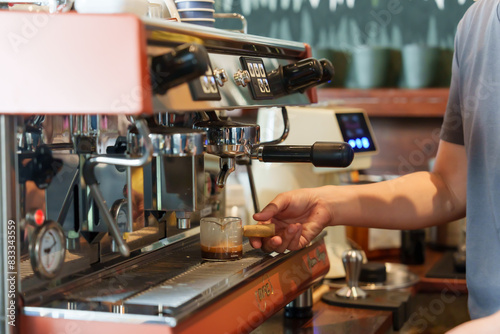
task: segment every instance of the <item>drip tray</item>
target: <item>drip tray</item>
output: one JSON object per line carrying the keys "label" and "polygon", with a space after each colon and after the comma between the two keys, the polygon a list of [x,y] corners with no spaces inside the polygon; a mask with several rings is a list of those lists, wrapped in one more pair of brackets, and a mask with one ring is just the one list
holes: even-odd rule
{"label": "drip tray", "polygon": [[236,286],[242,284],[250,277],[274,265],[280,259],[268,255],[259,250],[253,249],[248,242],[244,243],[243,248],[244,254],[242,259],[233,261],[215,262],[204,261],[201,257],[199,237],[197,236],[181,244],[159,250],[152,257],[146,257],[119,267],[111,269],[97,277],[93,279],[88,279],[85,283],[67,290],[64,294],[64,300],[57,300],[51,303],[50,307],[86,311],[117,312],[126,314],[149,315],[159,315],[171,319],[172,325],[199,308],[212,302],[231,290]]}
{"label": "drip tray", "polygon": [[260,261],[262,257],[248,256],[240,260],[228,262],[205,262],[180,275],[166,281],[159,285],[132,298],[124,301],[127,311],[139,307],[143,312],[148,305],[155,311],[169,314],[172,308],[177,308],[189,302],[196,302],[196,299],[212,299],[231,286],[232,276],[243,273],[245,269]]}

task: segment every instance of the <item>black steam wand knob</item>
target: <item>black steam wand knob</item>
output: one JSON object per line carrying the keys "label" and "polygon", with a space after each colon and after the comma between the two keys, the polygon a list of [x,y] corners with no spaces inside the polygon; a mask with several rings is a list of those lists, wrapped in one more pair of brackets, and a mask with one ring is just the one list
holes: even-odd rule
{"label": "black steam wand knob", "polygon": [[153,92],[157,94],[165,94],[167,90],[181,84],[197,78],[202,75],[207,71],[209,62],[208,54],[204,46],[194,43],[189,44],[184,44],[176,48],[170,52],[159,56],[153,57],[151,63],[151,77]]}
{"label": "black steam wand knob", "polygon": [[309,58],[284,66],[280,66],[275,70],[269,73],[268,76],[269,84],[275,98],[297,92],[301,92],[317,84],[323,78],[323,68],[320,62],[313,58]]}
{"label": "black steam wand knob", "polygon": [[[19,160],[20,170],[19,181],[23,183],[29,180],[33,181],[39,189],[46,189],[50,184],[55,175],[62,169],[63,164],[62,160],[53,157],[51,149],[46,145],[40,145],[34,153],[23,154],[21,159]],[[23,165],[23,160],[31,158],[31,159],[27,164]]]}

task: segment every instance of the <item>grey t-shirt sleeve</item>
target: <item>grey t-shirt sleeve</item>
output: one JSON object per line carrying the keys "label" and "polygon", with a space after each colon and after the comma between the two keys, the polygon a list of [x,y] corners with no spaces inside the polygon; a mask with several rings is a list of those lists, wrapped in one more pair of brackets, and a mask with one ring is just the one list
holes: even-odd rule
{"label": "grey t-shirt sleeve", "polygon": [[452,72],[452,78],[450,86],[448,101],[441,130],[440,137],[443,140],[455,144],[464,145],[464,136],[460,98],[460,75],[458,58],[458,54],[460,51],[456,38],[455,43],[455,52],[453,57]]}

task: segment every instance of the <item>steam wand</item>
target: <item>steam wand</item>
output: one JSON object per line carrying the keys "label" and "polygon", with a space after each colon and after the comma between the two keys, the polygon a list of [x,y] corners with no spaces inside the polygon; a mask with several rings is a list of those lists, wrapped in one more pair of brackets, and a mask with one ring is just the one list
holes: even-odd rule
{"label": "steam wand", "polygon": [[97,204],[100,213],[108,228],[109,232],[112,236],[117,244],[121,254],[125,257],[130,256],[130,250],[128,246],[124,241],[120,233],[117,222],[113,218],[102,194],[99,188],[99,184],[95,174],[95,168],[98,163],[132,167],[140,167],[150,162],[153,154],[153,146],[149,137],[150,133],[144,120],[137,120],[135,123],[139,133],[142,137],[145,151],[141,157],[135,158],[118,158],[107,155],[93,157],[85,161],[83,168],[83,174],[85,182],[90,189],[90,194]]}

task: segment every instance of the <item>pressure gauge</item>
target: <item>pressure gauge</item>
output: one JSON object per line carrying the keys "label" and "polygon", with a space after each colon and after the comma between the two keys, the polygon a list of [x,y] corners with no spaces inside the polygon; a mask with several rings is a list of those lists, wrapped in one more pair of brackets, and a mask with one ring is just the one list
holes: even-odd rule
{"label": "pressure gauge", "polygon": [[37,276],[47,279],[54,278],[61,270],[64,262],[66,247],[66,240],[61,226],[56,221],[45,221],[44,224],[36,228],[30,241],[30,255],[32,267]]}

